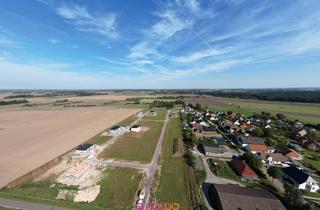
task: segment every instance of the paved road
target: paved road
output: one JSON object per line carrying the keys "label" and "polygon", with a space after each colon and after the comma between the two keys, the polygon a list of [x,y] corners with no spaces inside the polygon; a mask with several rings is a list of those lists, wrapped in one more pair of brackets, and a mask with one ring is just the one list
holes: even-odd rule
{"label": "paved road", "polygon": [[[145,187],[145,198],[143,202],[144,204],[148,204],[150,197],[150,193],[153,183],[156,172],[156,171],[160,165],[159,166],[160,160],[160,156],[164,140],[165,136],[165,134],[168,124],[169,114],[170,110],[168,110],[166,116],[162,129],[157,145],[151,164],[148,169],[148,175]],[[144,205],[143,209],[146,210],[147,205]]]}
{"label": "paved road", "polygon": [[20,209],[27,210],[68,210],[68,209],[52,206],[40,204],[31,203],[27,202],[16,201],[14,200],[4,199],[0,198],[0,206],[10,208]]}

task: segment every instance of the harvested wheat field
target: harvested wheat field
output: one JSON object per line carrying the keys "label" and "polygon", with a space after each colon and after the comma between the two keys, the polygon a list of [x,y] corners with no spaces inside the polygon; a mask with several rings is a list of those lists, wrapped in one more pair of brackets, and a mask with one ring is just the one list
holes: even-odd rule
{"label": "harvested wheat field", "polygon": [[91,137],[141,110],[137,109],[118,109],[111,107],[101,107],[99,108],[77,108],[61,110],[43,110],[29,111],[25,110],[19,111],[8,111],[0,112],[0,188],[32,170],[57,157],[89,139]]}

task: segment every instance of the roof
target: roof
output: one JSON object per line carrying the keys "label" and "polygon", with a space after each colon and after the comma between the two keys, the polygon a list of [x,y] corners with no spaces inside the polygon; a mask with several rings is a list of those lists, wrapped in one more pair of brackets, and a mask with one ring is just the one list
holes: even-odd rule
{"label": "roof", "polygon": [[286,155],[287,157],[298,158],[300,157],[300,153],[299,155],[296,151],[293,150],[290,150]]}
{"label": "roof", "polygon": [[248,145],[250,150],[250,151],[261,152],[267,152],[268,150],[267,146],[264,144],[250,144]]}
{"label": "roof", "polygon": [[79,145],[76,149],[77,150],[84,151],[88,149],[94,145],[92,144],[83,144]]}
{"label": "roof", "polygon": [[203,131],[208,132],[212,132],[216,130],[214,129],[216,128],[212,127],[203,126],[202,130],[203,128]]}
{"label": "roof", "polygon": [[268,157],[272,157],[272,161],[283,162],[287,162],[288,160],[288,158],[282,154],[280,153],[262,153],[261,155],[261,159],[263,160],[267,160]]}
{"label": "roof", "polygon": [[309,177],[309,175],[304,172],[293,166],[291,166],[289,167],[283,168],[282,170],[286,176],[287,176],[295,182],[299,184],[301,184],[305,182],[306,182],[306,181]]}
{"label": "roof", "polygon": [[244,145],[245,144],[264,144],[264,140],[262,138],[249,136],[250,137],[243,137],[245,136],[241,137],[241,139]]}
{"label": "roof", "polygon": [[141,126],[136,124],[134,125],[132,125],[131,128],[139,128]]}
{"label": "roof", "polygon": [[116,130],[120,128],[121,127],[117,125],[112,127],[111,126],[110,130]]}
{"label": "roof", "polygon": [[214,184],[214,189],[218,196],[217,196],[223,210],[252,210],[256,209],[263,210],[286,210],[282,203],[272,194],[268,191],[263,189],[256,189],[244,187],[240,187],[235,185],[218,184]]}
{"label": "roof", "polygon": [[225,148],[221,146],[211,145],[203,145],[203,147],[206,153],[207,152],[212,153],[216,153],[223,154],[225,152]]}
{"label": "roof", "polygon": [[233,159],[231,162],[231,163],[238,174],[243,177],[258,177],[256,173],[250,168],[248,164],[246,164],[244,160],[239,160]]}

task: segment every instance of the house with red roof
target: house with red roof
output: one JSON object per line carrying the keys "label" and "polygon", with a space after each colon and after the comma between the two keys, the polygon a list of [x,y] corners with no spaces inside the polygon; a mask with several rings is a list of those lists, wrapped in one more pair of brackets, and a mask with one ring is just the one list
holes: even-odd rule
{"label": "house with red roof", "polygon": [[233,159],[231,162],[232,167],[236,173],[244,179],[249,180],[259,180],[259,179],[256,173],[250,167],[248,164],[246,164],[244,160],[241,160]]}
{"label": "house with red roof", "polygon": [[254,154],[258,153],[260,154],[269,152],[268,151],[268,149],[266,145],[264,144],[248,144],[246,148],[247,150],[248,151]]}

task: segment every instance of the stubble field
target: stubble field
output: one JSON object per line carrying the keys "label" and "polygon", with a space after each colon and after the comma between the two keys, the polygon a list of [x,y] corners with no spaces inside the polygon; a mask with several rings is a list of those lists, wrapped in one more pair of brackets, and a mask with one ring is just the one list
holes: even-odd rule
{"label": "stubble field", "polygon": [[119,109],[112,107],[98,107],[96,108],[81,108],[45,110],[24,110],[0,111],[0,147],[1,151],[0,156],[0,188],[23,175],[49,161],[57,157],[89,139],[103,130],[125,119],[139,111],[139,109]]}

